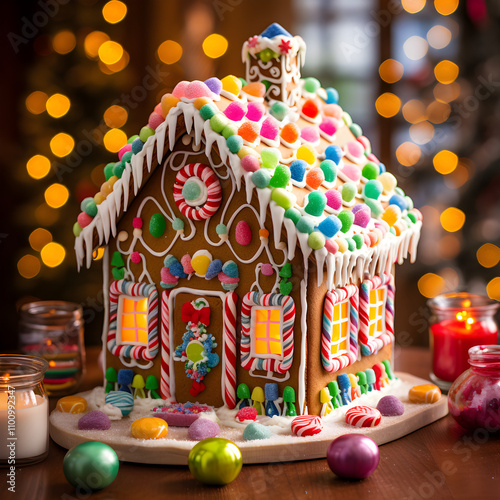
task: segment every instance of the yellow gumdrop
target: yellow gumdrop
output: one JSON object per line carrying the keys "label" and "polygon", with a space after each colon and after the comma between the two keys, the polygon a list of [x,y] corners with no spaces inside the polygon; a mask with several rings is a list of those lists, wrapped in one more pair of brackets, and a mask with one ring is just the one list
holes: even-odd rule
{"label": "yellow gumdrop", "polygon": [[338,246],[338,251],[342,253],[346,252],[348,250],[348,246],[347,241],[343,238],[342,238],[339,237],[334,239]]}
{"label": "yellow gumdrop", "polygon": [[389,205],[384,212],[381,217],[381,219],[387,223],[388,225],[392,227],[397,221],[400,217],[401,215],[401,211],[399,206],[395,205]]}
{"label": "yellow gumdrop", "polygon": [[108,181],[107,181],[101,185],[100,192],[105,199],[113,190],[113,185]]}
{"label": "yellow gumdrop", "polygon": [[213,101],[207,97],[198,97],[200,98],[196,98],[194,102],[194,105],[196,109],[200,110],[204,105],[213,103]]}
{"label": "yellow gumdrop", "polygon": [[200,254],[194,256],[191,261],[191,265],[197,275],[201,276],[205,276],[206,273],[211,262],[211,258],[204,254]]}
{"label": "yellow gumdrop", "polygon": [[258,158],[260,158],[260,156],[258,152],[257,152],[253,149],[247,146],[242,146],[238,152],[237,154],[240,159],[244,157],[244,156],[251,155],[255,156]]}
{"label": "yellow gumdrop", "polygon": [[114,175],[113,176],[109,178],[107,182],[108,182],[110,186],[112,186],[118,181],[118,177]]}
{"label": "yellow gumdrop", "polygon": [[131,433],[134,438],[139,439],[159,439],[165,437],[168,432],[168,425],[166,421],[160,418],[154,417],[143,417],[145,418],[140,418],[134,421],[131,426]]}
{"label": "yellow gumdrop", "polygon": [[315,163],[316,159],[316,152],[312,146],[305,144],[301,146],[300,146],[297,151],[297,159],[300,159],[306,161],[309,165],[313,165]]}
{"label": "yellow gumdrop", "polygon": [[102,193],[98,192],[94,197],[94,202],[95,200],[96,205],[100,205],[105,199],[105,197]]}
{"label": "yellow gumdrop", "polygon": [[332,398],[329,392],[328,388],[324,388],[320,390],[320,403],[323,404],[330,402],[330,401]]}
{"label": "yellow gumdrop", "polygon": [[394,175],[388,172],[384,172],[378,176],[377,180],[382,184],[383,190],[386,194],[392,192],[397,185],[397,180]]}
{"label": "yellow gumdrop", "polygon": [[166,117],[171,108],[175,108],[180,100],[176,97],[171,94],[166,94],[162,96],[161,101],[161,106],[163,114]]}
{"label": "yellow gumdrop", "polygon": [[242,87],[242,83],[240,79],[233,75],[228,75],[221,80],[223,90],[228,92],[237,96],[240,92]]}
{"label": "yellow gumdrop", "polygon": [[75,396],[66,396],[58,400],[56,407],[58,411],[68,413],[76,414],[85,412],[87,408],[87,401],[83,397]]}

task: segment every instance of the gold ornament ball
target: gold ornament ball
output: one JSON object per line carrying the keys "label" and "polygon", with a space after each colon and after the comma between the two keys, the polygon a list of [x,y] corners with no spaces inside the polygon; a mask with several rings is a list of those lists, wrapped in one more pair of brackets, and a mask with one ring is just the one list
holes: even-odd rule
{"label": "gold ornament ball", "polygon": [[237,478],[242,468],[242,457],[241,452],[235,443],[229,440],[221,438],[208,438],[201,441],[194,446],[189,454],[188,461],[189,468],[194,477],[205,484],[220,485],[228,484]]}

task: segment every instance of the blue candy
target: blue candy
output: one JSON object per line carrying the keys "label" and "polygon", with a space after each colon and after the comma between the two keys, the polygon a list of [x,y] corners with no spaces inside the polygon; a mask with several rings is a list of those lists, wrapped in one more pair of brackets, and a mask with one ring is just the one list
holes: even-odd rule
{"label": "blue candy", "polygon": [[276,36],[282,36],[290,38],[292,38],[292,35],[281,26],[281,25],[277,23],[273,23],[261,33],[260,36],[266,38],[273,38]]}
{"label": "blue candy", "polygon": [[176,261],[171,263],[169,267],[169,270],[172,275],[179,278],[186,278],[188,275],[184,272],[183,267],[177,260]]}
{"label": "blue candy", "polygon": [[381,163],[378,164],[380,171],[380,173],[383,173],[387,171],[385,164]]}
{"label": "blue candy", "polygon": [[352,402],[351,395],[351,386],[349,376],[346,374],[342,374],[337,376],[337,381],[341,392],[341,396],[343,405],[346,405]]}
{"label": "blue candy", "polygon": [[257,422],[252,422],[247,425],[243,432],[243,438],[246,440],[255,440],[266,439],[271,437],[272,433],[268,428],[261,424]]}
{"label": "blue candy", "polygon": [[290,168],[291,178],[297,182],[303,182],[306,171],[307,163],[303,160],[295,160],[290,164]]}
{"label": "blue candy", "polygon": [[342,223],[339,218],[335,215],[330,215],[321,222],[319,223],[318,228],[320,232],[324,234],[326,238],[331,238],[335,236],[342,227]]}
{"label": "blue candy", "polygon": [[132,150],[133,154],[137,154],[141,151],[142,151],[144,144],[139,137],[132,142]]}
{"label": "blue candy", "polygon": [[131,384],[133,380],[134,375],[132,370],[130,369],[121,369],[118,371],[117,380],[118,384],[121,385],[120,390],[123,391],[130,392],[130,390],[127,386]]}
{"label": "blue candy", "polygon": [[394,194],[389,200],[389,205],[398,205],[402,212],[403,211],[407,208],[407,202],[404,197],[398,194]]}
{"label": "blue candy", "polygon": [[339,94],[337,90],[334,88],[330,87],[326,89],[327,96],[326,103],[329,104],[337,104],[339,99]]}
{"label": "blue candy", "polygon": [[277,383],[266,383],[264,387],[265,397],[266,401],[275,401],[277,400],[279,396],[278,387]]}
{"label": "blue candy", "polygon": [[226,274],[228,277],[235,278],[239,277],[239,272],[237,264],[233,261],[230,260],[225,263],[222,267],[222,272]]}
{"label": "blue candy", "polygon": [[206,272],[205,279],[209,280],[215,277],[222,271],[223,265],[222,261],[219,259],[215,259],[210,263]]}
{"label": "blue candy", "polygon": [[343,156],[343,152],[339,145],[331,145],[327,147],[325,151],[325,158],[331,160],[338,165],[340,161]]}

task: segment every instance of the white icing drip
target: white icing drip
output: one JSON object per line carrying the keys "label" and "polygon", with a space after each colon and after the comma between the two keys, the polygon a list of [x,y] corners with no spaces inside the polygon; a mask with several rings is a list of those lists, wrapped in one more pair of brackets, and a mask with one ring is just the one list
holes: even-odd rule
{"label": "white icing drip", "polygon": [[165,137],[167,125],[167,121],[163,121],[157,128],[155,132],[155,135],[157,139],[157,158],[158,164],[161,164],[164,154]]}
{"label": "white icing drip", "polygon": [[128,208],[129,198],[129,194],[130,178],[132,171],[131,163],[130,165],[128,162],[127,166],[123,172],[122,175],[121,179],[123,184],[123,212],[126,212]]}
{"label": "white icing drip", "polygon": [[270,203],[271,217],[273,225],[274,244],[276,248],[281,240],[281,235],[282,227],[284,219],[285,209],[277,204],[276,202],[272,201]]}
{"label": "white icing drip", "polygon": [[318,278],[317,286],[320,287],[323,281],[324,267],[326,258],[329,252],[323,247],[322,249],[316,250],[314,252],[315,257],[317,264],[317,280]]}
{"label": "white icing drip", "polygon": [[264,226],[265,221],[267,212],[267,208],[269,204],[272,192],[271,189],[263,188],[265,189],[257,189],[257,193],[259,201],[260,212],[259,221],[261,226]]}
{"label": "white icing drip", "polygon": [[288,218],[284,218],[284,223],[287,234],[288,249],[289,259],[292,260],[294,259],[297,241],[297,233],[295,225],[292,220]]}

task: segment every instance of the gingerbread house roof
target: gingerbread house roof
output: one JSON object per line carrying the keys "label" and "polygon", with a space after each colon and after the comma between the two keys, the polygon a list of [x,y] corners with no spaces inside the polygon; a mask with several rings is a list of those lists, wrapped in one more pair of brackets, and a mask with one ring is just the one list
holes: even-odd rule
{"label": "gingerbread house roof", "polygon": [[345,284],[350,279],[388,271],[397,260],[401,264],[409,253],[415,259],[422,218],[412,201],[397,185],[397,180],[374,155],[369,141],[340,105],[337,90],[323,87],[316,78],[300,78],[300,67],[304,62],[305,44],[301,37],[293,37],[275,23],[258,36],[251,37],[243,46],[243,61],[246,65],[246,79],[230,75],[220,80],[214,77],[205,81],[179,82],[171,93],[164,95],[138,136],[133,136],[118,154],[118,162],[105,166],[106,181],[97,195],[82,202],[82,210],[74,227],[76,256],[79,268],[85,261],[87,268],[91,264],[93,251],[116,236],[117,221],[146,182],[150,174],[174,146],[181,134],[190,134],[194,150],[203,148],[208,157],[214,151],[231,170],[237,190],[245,189],[248,201],[257,196],[262,226],[270,213],[274,243],[287,242],[289,259],[294,257],[298,242],[306,263],[311,258],[316,261],[321,281],[325,265],[329,287]]}

